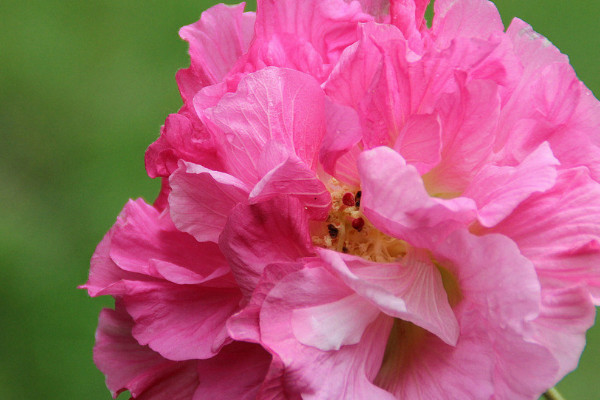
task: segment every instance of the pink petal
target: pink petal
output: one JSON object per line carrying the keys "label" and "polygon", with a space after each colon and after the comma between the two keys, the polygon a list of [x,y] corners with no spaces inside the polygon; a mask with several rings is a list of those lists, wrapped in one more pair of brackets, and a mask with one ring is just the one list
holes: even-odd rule
{"label": "pink petal", "polygon": [[270,67],[248,75],[240,82],[236,93],[226,94],[215,108],[204,110],[204,117],[210,123],[221,146],[221,154],[228,169],[231,173],[245,182],[254,184],[260,180],[257,162],[266,143],[270,140],[275,140],[283,144],[290,154],[296,154],[307,166],[312,167],[325,130],[324,103],[324,95],[317,82],[311,76],[292,70]]}
{"label": "pink petal", "polygon": [[159,214],[155,208],[146,204],[142,200],[134,201],[130,201],[125,207],[118,220],[111,241],[110,254],[111,258],[122,270],[144,274],[156,278],[163,278],[178,283],[200,283],[223,276],[230,271],[226,261],[215,243],[199,243],[191,236],[177,230],[173,225],[167,213]]}
{"label": "pink petal", "polygon": [[497,9],[492,2],[485,0],[436,0],[434,4],[434,17],[432,29],[437,41],[437,45],[442,48],[447,47],[453,39],[460,36],[478,38],[486,40],[493,34],[504,31],[504,26]]}
{"label": "pink petal", "polygon": [[[322,276],[314,272],[320,270],[310,268],[286,275],[268,294],[260,314],[260,329],[263,342],[277,354],[286,366],[285,371],[286,381],[290,383],[289,392],[307,399],[328,399],[333,398],[342,399],[373,398],[390,400],[394,397],[370,383],[376,374],[381,362],[388,332],[391,325],[391,319],[383,317],[376,320],[365,330],[358,344],[342,346],[339,351],[322,351],[314,347],[301,344],[293,333],[292,322],[294,310],[311,303],[318,302],[318,298],[307,297],[304,288],[310,293],[318,293],[311,290],[315,285],[320,287],[319,280]],[[328,295],[321,291],[318,297],[322,299]],[[289,292],[298,292],[300,296],[289,296]]]}
{"label": "pink petal", "polygon": [[200,383],[193,396],[193,400],[217,399],[254,400],[268,370],[271,360],[271,356],[263,348],[258,345],[240,342],[235,342],[226,346],[212,359],[198,361],[198,375]]}
{"label": "pink petal", "polygon": [[124,295],[125,289],[122,283],[123,279],[139,280],[152,279],[152,278],[140,273],[125,271],[118,267],[110,257],[111,240],[116,228],[114,226],[104,237],[97,247],[91,259],[91,263],[88,281],[78,288],[87,290],[89,295],[93,297],[109,294],[114,295]]}
{"label": "pink petal", "polygon": [[243,182],[232,176],[221,172],[210,170],[199,165],[181,162],[179,169],[169,178],[172,189],[169,199],[171,217],[175,226],[182,231],[189,233],[199,241],[208,241],[217,242],[231,209],[238,203],[246,200],[249,190]]}
{"label": "pink petal", "polygon": [[130,287],[123,301],[128,311],[135,321],[132,334],[140,344],[147,345],[165,357],[172,360],[203,359],[213,357],[226,340],[225,322],[237,308],[241,297],[239,291],[234,288],[221,288],[201,287],[193,285],[177,285],[157,283],[127,282]]}
{"label": "pink petal", "polygon": [[441,139],[441,128],[439,119],[436,115],[430,114],[412,114],[403,127],[393,147],[397,151],[399,152],[408,164],[414,165],[418,172],[422,175],[426,173],[440,161]]}
{"label": "pink petal", "polygon": [[319,160],[325,171],[331,175],[335,175],[336,165],[338,159],[352,149],[362,139],[362,132],[358,115],[354,109],[350,107],[335,103],[326,98],[325,108],[326,118],[326,131],[319,154]]}
{"label": "pink petal", "polygon": [[191,68],[178,72],[178,83],[184,99],[188,102],[202,86],[214,84],[220,82],[234,65],[238,58],[246,52],[253,37],[255,14],[250,12],[244,13],[244,4],[229,6],[220,3],[203,12],[200,20],[191,25],[185,26],[179,32],[181,38],[189,42],[189,50],[191,61]]}
{"label": "pink petal", "polygon": [[537,342],[542,344],[550,350],[561,365],[556,378],[558,380],[576,368],[581,354],[585,346],[586,340],[586,331],[593,326],[596,310],[585,288],[579,287],[568,287],[570,288],[542,291],[542,306],[540,315],[531,326],[531,335]]}
{"label": "pink petal", "polygon": [[362,196],[361,207],[366,217],[379,229],[388,235],[408,241],[415,246],[424,247],[442,238],[452,231],[470,222],[475,216],[475,204],[471,199],[463,198],[458,198],[447,200],[430,197],[426,191],[420,176],[414,167],[407,165],[400,155],[391,149],[384,147],[379,147],[361,154],[358,165],[361,178],[362,190]]}
{"label": "pink petal", "polygon": [[300,343],[325,351],[338,350],[343,346],[359,343],[366,328],[377,318],[380,313],[376,306],[370,303],[364,298],[354,293],[337,278],[323,268],[313,268],[305,271],[298,279],[303,282],[302,288],[295,288],[294,292],[296,307],[292,312],[291,323],[293,333]]}
{"label": "pink petal", "polygon": [[455,347],[451,347],[432,334],[425,331],[420,332],[398,320],[392,329],[389,340],[396,346],[389,349],[389,355],[384,360],[375,382],[379,386],[394,394],[396,399],[487,399],[493,396],[493,374],[494,354],[485,326],[481,325],[482,318],[476,311],[464,312],[458,311],[457,315],[460,326],[460,337]]}
{"label": "pink petal", "polygon": [[252,205],[240,204],[232,210],[219,242],[220,248],[230,264],[234,275],[245,297],[249,298],[257,284],[260,276],[267,265],[273,263],[295,261],[302,257],[308,256],[313,253],[307,218],[303,207],[296,198],[282,196]]}
{"label": "pink petal", "polygon": [[456,277],[462,299],[458,305],[457,314],[474,310],[480,314],[480,324],[484,325],[491,341],[494,354],[494,378],[495,394],[500,398],[528,399],[539,395],[554,384],[558,363],[548,348],[529,339],[528,331],[532,320],[540,315],[541,306],[540,287],[537,275],[533,265],[528,259],[522,256],[520,250],[514,242],[502,235],[488,235],[477,237],[464,230],[458,230],[451,234],[435,251],[436,258],[440,264]]}
{"label": "pink petal", "polygon": [[331,205],[331,196],[328,190],[325,186],[305,164],[295,156],[291,156],[286,160],[267,173],[256,185],[251,192],[249,198],[249,202],[253,204],[264,201],[279,195],[290,195],[298,199],[306,209],[311,219],[320,220],[326,219]]}
{"label": "pink petal", "polygon": [[341,51],[357,39],[356,29],[359,23],[370,21],[372,17],[361,12],[360,5],[355,2],[347,3],[341,0],[328,0],[324,1],[310,0],[299,2],[292,0],[259,0],[256,27],[256,34],[260,37],[269,37],[277,35],[283,38],[294,37],[307,42],[319,53],[325,64],[334,64]]}
{"label": "pink petal", "polygon": [[469,83],[464,82],[465,77],[459,74],[460,91],[452,95],[448,95],[440,104],[439,111],[442,124],[442,161],[425,177],[430,193],[437,195],[456,195],[461,193],[468,185],[471,179],[488,160],[491,154],[495,138],[495,131],[500,108],[500,101],[497,89],[497,85],[489,81],[473,81]]}
{"label": "pink petal", "polygon": [[533,262],[542,280],[553,286],[575,285],[585,282],[593,292],[596,303],[600,297],[600,226],[600,184],[592,180],[587,169],[579,168],[560,172],[555,186],[550,190],[540,194],[534,194],[518,206],[510,215],[492,230],[510,236],[519,246],[521,252]]}
{"label": "pink petal", "polygon": [[485,165],[473,179],[462,195],[474,199],[478,207],[478,219],[483,226],[490,227],[495,225],[510,214],[519,204],[535,192],[543,192],[553,187],[556,181],[557,174],[556,167],[560,164],[554,157],[548,143],[544,143],[516,167],[504,166]]}
{"label": "pink petal", "polygon": [[105,309],[100,313],[98,329],[96,333],[96,343],[94,347],[94,361],[98,367],[106,376],[106,383],[114,398],[122,391],[129,390],[133,397],[158,400],[166,396],[179,400],[191,400],[194,391],[198,383],[198,376],[196,370],[196,363],[192,361],[178,362],[167,360],[145,346],[140,345],[131,335],[133,321],[121,307],[117,304],[117,310]]}
{"label": "pink petal", "polygon": [[411,252],[401,263],[393,263],[379,264],[367,261],[360,258],[322,249],[319,253],[321,257],[338,276],[342,281],[362,297],[366,299],[385,313],[396,318],[411,322],[431,332],[450,345],[455,345],[458,338],[459,330],[456,319],[449,305],[447,296],[443,286],[440,273],[431,262],[426,254],[415,251]]}

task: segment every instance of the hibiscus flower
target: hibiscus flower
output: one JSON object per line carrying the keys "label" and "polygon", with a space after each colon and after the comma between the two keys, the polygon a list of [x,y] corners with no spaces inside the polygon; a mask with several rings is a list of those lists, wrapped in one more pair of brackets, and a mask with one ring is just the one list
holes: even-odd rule
{"label": "hibiscus flower", "polygon": [[190,43],[191,66],[176,75],[184,104],[179,112],[168,117],[157,141],[145,153],[148,175],[163,179],[162,191],[153,205],[131,200],[95,252],[86,289],[92,295],[113,295],[116,309],[101,312],[94,358],[114,396],[127,389],[135,399],[210,399],[535,399],[576,367],[600,299],[600,104],[575,75],[565,56],[518,18],[505,30],[494,4],[483,0],[436,0],[431,28],[423,18],[429,1],[262,0],[256,14],[243,11],[243,6],[214,6],[179,34]]}

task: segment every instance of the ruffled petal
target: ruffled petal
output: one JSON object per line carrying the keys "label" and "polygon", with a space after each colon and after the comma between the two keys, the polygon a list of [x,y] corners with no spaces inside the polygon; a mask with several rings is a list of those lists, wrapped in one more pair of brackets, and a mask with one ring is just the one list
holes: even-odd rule
{"label": "ruffled petal", "polygon": [[204,86],[220,83],[242,54],[246,52],[254,35],[255,14],[251,12],[244,13],[244,4],[229,6],[222,4],[218,4],[203,12],[199,21],[180,29],[179,34],[181,38],[189,42],[189,52],[191,60],[190,68],[178,71],[177,80],[182,96],[187,103],[192,99],[194,94]]}
{"label": "ruffled petal", "polygon": [[556,169],[559,163],[553,155],[548,143],[544,143],[516,167],[504,166],[485,165],[473,179],[462,195],[473,199],[478,205],[478,220],[483,226],[490,227],[495,225],[510,214],[518,205],[532,194],[538,192],[543,192],[553,187],[556,181],[557,173]]}
{"label": "ruffled petal", "polygon": [[107,309],[101,310],[94,349],[94,361],[98,367],[106,376],[106,383],[115,399],[123,390],[129,390],[132,396],[137,399],[158,400],[167,397],[179,400],[191,400],[198,383],[198,378],[195,361],[179,362],[167,360],[146,346],[142,346],[132,337],[131,332],[133,322],[124,310],[117,304],[116,310]]}
{"label": "ruffled petal", "polygon": [[282,262],[293,262],[302,257],[309,256],[313,253],[307,218],[304,208],[298,200],[292,197],[282,196],[252,205],[240,204],[232,210],[219,242],[220,248],[230,264],[234,275],[244,295],[248,298],[256,286],[259,278],[267,264]]}
{"label": "ruffled petal", "polygon": [[448,302],[448,298],[444,289],[439,271],[432,264],[427,255],[417,250],[412,251],[404,258],[402,263],[393,263],[379,264],[367,261],[361,258],[350,256],[327,250],[320,250],[320,256],[345,284],[384,313],[396,318],[411,322],[431,332],[450,345],[455,345],[458,338],[459,330],[457,322]]}
{"label": "ruffled petal", "polygon": [[199,165],[181,162],[178,170],[171,176],[170,181],[172,191],[169,196],[169,201],[171,217],[176,227],[184,232],[190,233],[196,240],[217,242],[231,209],[237,204],[247,200],[249,190],[246,184],[233,176],[221,172],[210,170]]}
{"label": "ruffled petal", "polygon": [[245,400],[254,400],[268,371],[272,356],[259,345],[241,342],[235,342],[226,346],[213,358],[206,360],[199,360],[197,364],[198,376],[200,383],[193,396],[193,400],[218,399]]}
{"label": "ruffled petal", "polygon": [[319,220],[323,220],[327,217],[329,209],[331,205],[331,195],[325,186],[307,166],[300,159],[295,156],[289,156],[286,160],[264,175],[262,179],[255,185],[249,196],[249,202],[253,204],[264,201],[279,195],[289,195],[298,199],[306,209],[311,219]]}
{"label": "ruffled petal", "polygon": [[417,247],[429,247],[452,231],[469,223],[475,216],[475,204],[472,200],[463,197],[447,200],[430,197],[426,191],[420,176],[414,167],[406,164],[400,155],[388,147],[379,147],[372,150],[363,152],[359,159],[358,165],[361,178],[362,192],[361,208],[370,222],[383,232],[391,236],[408,241]]}
{"label": "ruffled petal", "polygon": [[205,359],[215,355],[228,338],[225,328],[225,322],[237,309],[241,296],[238,288],[222,288],[200,287],[192,285],[178,285],[159,283],[125,282],[129,289],[123,303],[135,322],[132,333],[140,344],[147,345],[165,357],[172,360]]}
{"label": "ruffled petal", "polygon": [[270,67],[248,75],[241,80],[235,93],[225,94],[217,106],[203,111],[203,118],[211,128],[220,144],[220,153],[229,172],[248,184],[254,184],[261,179],[258,163],[265,145],[269,141],[274,140],[282,144],[289,154],[297,155],[308,167],[313,167],[322,138],[325,132],[324,95],[316,80],[308,75],[289,69]]}

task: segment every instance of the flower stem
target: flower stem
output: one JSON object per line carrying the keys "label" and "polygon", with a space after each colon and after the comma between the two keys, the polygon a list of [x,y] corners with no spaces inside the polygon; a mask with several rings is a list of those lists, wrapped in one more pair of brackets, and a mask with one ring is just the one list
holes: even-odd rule
{"label": "flower stem", "polygon": [[554,387],[550,389],[543,394],[543,397],[548,400],[565,400],[565,399],[555,387]]}

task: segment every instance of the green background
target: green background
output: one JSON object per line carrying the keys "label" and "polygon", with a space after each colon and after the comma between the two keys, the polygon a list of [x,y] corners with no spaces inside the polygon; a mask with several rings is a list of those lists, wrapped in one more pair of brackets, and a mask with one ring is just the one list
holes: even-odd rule
{"label": "green background", "polygon": [[[181,104],[174,78],[176,70],[189,64],[186,45],[176,35],[180,26],[194,22],[211,1],[70,1],[66,0],[26,1],[5,0],[0,4],[0,399],[110,399],[103,377],[92,363],[92,349],[98,311],[111,303],[110,299],[92,299],[75,287],[86,280],[90,255],[128,198],[143,197],[151,202],[158,190],[158,183],[145,176],[143,157],[145,149],[157,136],[166,115],[177,110]],[[506,1],[497,2],[506,24],[516,15],[529,22],[570,57],[579,76],[598,96],[600,92],[600,35],[597,30],[600,19],[600,3],[589,1],[542,0]],[[559,386],[568,399],[599,399],[600,326],[589,331],[588,344],[578,370],[567,377]]]}

